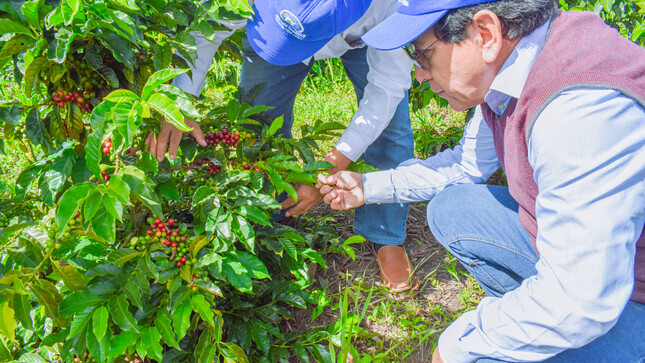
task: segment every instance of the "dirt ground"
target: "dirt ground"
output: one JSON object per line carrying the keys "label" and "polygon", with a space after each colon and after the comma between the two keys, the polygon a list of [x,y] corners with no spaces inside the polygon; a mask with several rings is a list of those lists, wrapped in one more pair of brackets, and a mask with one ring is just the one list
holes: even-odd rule
{"label": "dirt ground", "polygon": [[[465,305],[459,294],[464,291],[472,291],[472,280],[462,273],[450,274],[446,266],[449,261],[444,248],[433,237],[427,225],[425,203],[413,203],[410,207],[410,211],[407,224],[407,237],[404,246],[415,269],[415,273],[422,283],[415,292],[391,293],[382,287],[370,297],[370,308],[366,316],[370,316],[370,311],[380,304],[403,310],[402,314],[406,314],[406,320],[410,320],[410,315],[420,317],[425,323],[420,329],[427,326],[427,322],[436,322],[437,332],[421,339],[409,338],[410,330],[404,331],[395,319],[363,319],[361,326],[367,333],[374,333],[373,340],[356,340],[351,343],[361,352],[378,353],[387,350],[396,350],[397,342],[408,346],[398,348],[408,356],[396,358],[402,362],[427,362],[431,356],[433,348],[440,331],[446,327],[445,319],[464,309]],[[354,262],[350,257],[335,253],[325,255],[328,266],[327,270],[318,269],[315,273],[315,278],[321,286],[328,285],[327,295],[336,294],[355,284],[362,284],[360,291],[366,291],[371,286],[382,286],[378,266],[366,243],[353,245],[357,256]],[[321,316],[311,323],[311,311],[295,311],[295,319],[287,323],[287,329],[295,331],[307,331],[313,328],[332,324],[338,320],[339,311],[326,308]],[[310,212],[322,215],[333,213],[335,219],[339,224],[338,232],[343,239],[353,236],[353,215],[351,211],[335,212],[322,203]],[[476,303],[483,296],[476,293],[471,295],[469,304]],[[457,271],[466,271],[460,266],[457,262]],[[417,345],[414,349],[409,348],[410,343]],[[390,300],[391,304],[381,301],[385,299]]]}

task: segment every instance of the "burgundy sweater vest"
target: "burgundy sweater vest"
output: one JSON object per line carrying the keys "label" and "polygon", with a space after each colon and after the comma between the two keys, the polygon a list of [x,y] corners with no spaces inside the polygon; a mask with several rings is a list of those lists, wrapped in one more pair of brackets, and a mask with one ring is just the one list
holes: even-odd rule
{"label": "burgundy sweater vest", "polygon": [[[619,35],[616,30],[609,27],[593,12],[560,12],[551,22],[545,45],[531,70],[519,99],[511,103],[501,117],[494,113],[487,104],[482,104],[484,118],[493,132],[497,156],[507,177],[509,192],[519,204],[519,217],[522,224],[531,236],[533,247],[537,252],[535,241],[538,227],[535,214],[535,202],[539,190],[533,177],[533,170],[528,161],[527,145],[533,124],[544,108],[563,91],[579,87],[617,90],[636,101],[645,107],[645,50]],[[635,286],[631,299],[645,304],[645,228],[636,245],[635,270]]]}

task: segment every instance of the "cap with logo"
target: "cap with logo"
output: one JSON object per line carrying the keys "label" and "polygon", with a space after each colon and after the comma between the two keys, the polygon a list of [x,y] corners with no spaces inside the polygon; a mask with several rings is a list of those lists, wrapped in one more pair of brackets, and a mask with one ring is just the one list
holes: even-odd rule
{"label": "cap with logo", "polygon": [[254,50],[264,59],[271,63],[279,65],[292,65],[311,57],[336,35],[342,33],[360,18],[368,8],[372,0],[256,0],[253,5],[254,15],[247,23],[247,37]]}
{"label": "cap with logo", "polygon": [[397,7],[396,12],[378,25],[362,36],[362,40],[369,46],[376,49],[388,50],[398,48],[413,41],[434,25],[438,21],[450,10],[497,0],[436,0],[432,1],[426,0],[399,0]]}

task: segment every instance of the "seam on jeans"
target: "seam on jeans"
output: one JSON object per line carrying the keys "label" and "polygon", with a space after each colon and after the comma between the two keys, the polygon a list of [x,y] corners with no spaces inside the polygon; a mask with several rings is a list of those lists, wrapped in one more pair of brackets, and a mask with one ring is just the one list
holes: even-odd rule
{"label": "seam on jeans", "polygon": [[496,286],[496,290],[504,293],[509,292],[501,285],[489,274],[477,263],[472,261],[470,258],[465,257],[467,264],[470,267],[477,270],[480,276],[483,276],[488,281],[490,286]]}
{"label": "seam on jeans", "polygon": [[645,356],[643,356],[634,361],[634,363],[645,363]]}
{"label": "seam on jeans", "polygon": [[509,246],[496,240],[485,238],[475,235],[460,235],[458,236],[454,236],[446,241],[448,245],[467,239],[473,241],[488,243],[507,250],[530,260],[537,263],[533,256],[528,255],[521,251],[515,248],[512,248]]}

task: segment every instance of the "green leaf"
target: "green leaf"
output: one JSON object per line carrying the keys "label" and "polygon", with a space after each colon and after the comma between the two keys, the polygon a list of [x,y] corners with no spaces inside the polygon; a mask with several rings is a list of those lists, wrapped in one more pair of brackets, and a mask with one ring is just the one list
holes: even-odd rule
{"label": "green leaf", "polygon": [[0,18],[0,35],[3,35],[7,33],[17,33],[26,34],[34,37],[34,35],[30,29],[20,23],[7,18]]}
{"label": "green leaf", "polygon": [[131,330],[135,332],[139,333],[138,327],[136,322],[133,316],[129,310],[129,305],[126,300],[125,296],[121,295],[111,297],[108,303],[108,308],[113,321],[123,330]]}
{"label": "green leaf", "polygon": [[97,127],[94,127],[93,132],[89,135],[87,143],[85,147],[86,157],[85,159],[88,170],[97,178],[101,178],[101,170],[99,166],[102,154],[100,148],[103,142],[103,135],[105,128],[105,124],[101,124]]}
{"label": "green leaf", "polygon": [[198,252],[205,246],[209,243],[210,239],[207,237],[202,235],[198,235],[193,238],[190,244],[189,250],[192,256],[197,256]]}
{"label": "green leaf", "polygon": [[0,107],[0,121],[1,121],[14,126],[20,124],[21,118],[18,105],[14,104],[8,107]]}
{"label": "green leaf", "polygon": [[160,192],[162,196],[168,200],[178,200],[182,198],[177,187],[175,180],[171,179],[163,183],[159,184],[157,188]]}
{"label": "green leaf", "polygon": [[157,196],[149,186],[153,182],[148,179],[143,172],[135,168],[126,167],[121,169],[117,175],[121,176],[124,182],[126,182],[130,188],[131,194],[141,201],[141,202],[153,212],[155,216],[163,216],[163,212]]}
{"label": "green leaf", "polygon": [[40,79],[39,75],[42,68],[49,60],[43,56],[34,59],[28,66],[25,73],[25,93],[28,97],[32,95],[32,90],[37,89],[38,91],[38,87]]}
{"label": "green leaf", "polygon": [[190,316],[193,310],[191,304],[183,304],[178,306],[176,310],[172,315],[174,330],[177,335],[179,341],[185,336],[187,331],[190,326]]}
{"label": "green leaf", "polygon": [[51,282],[44,280],[36,280],[36,282],[30,285],[30,287],[37,299],[40,305],[44,307],[46,315],[53,320],[55,324],[57,324],[60,316],[59,311],[59,305],[63,298],[55,287]]}
{"label": "green leaf", "polygon": [[249,363],[249,361],[244,350],[239,346],[233,343],[223,343],[223,346],[222,353],[227,353],[233,356],[227,361],[226,359],[225,362]]}
{"label": "green leaf", "polygon": [[250,224],[243,216],[237,215],[232,222],[233,222],[233,228],[234,232],[237,237],[246,247],[250,252],[254,252],[255,244],[255,232]]}
{"label": "green leaf", "polygon": [[213,333],[212,329],[204,329],[199,337],[198,342],[193,351],[193,354],[197,362],[214,362],[214,355],[217,349],[217,345],[213,341]]}
{"label": "green leaf", "polygon": [[163,339],[164,343],[171,347],[178,349],[181,349],[178,344],[175,334],[171,327],[171,322],[167,315],[160,312],[155,319],[154,326],[157,328]]}
{"label": "green leaf", "polygon": [[170,67],[172,60],[173,52],[172,47],[170,43],[163,44],[156,44],[152,45],[152,49],[153,49],[152,53],[156,55],[153,58],[153,63],[156,69],[164,69]]}
{"label": "green leaf", "polygon": [[42,345],[49,346],[53,346],[57,343],[64,343],[67,339],[69,336],[69,330],[62,330],[57,333],[51,333],[46,336],[42,341]]}
{"label": "green leaf", "polygon": [[131,70],[133,69],[135,54],[131,47],[131,44],[127,38],[123,38],[115,32],[108,29],[99,27],[96,31],[97,36],[100,40],[112,54],[117,61]]}
{"label": "green leaf", "polygon": [[159,86],[181,74],[186,73],[189,69],[170,68],[172,69],[163,69],[156,72],[149,77],[141,93],[141,97],[144,101],[148,101],[150,97],[157,88]]}
{"label": "green leaf", "polygon": [[268,213],[259,208],[254,206],[248,206],[244,205],[239,208],[239,213],[244,217],[252,221],[261,225],[268,226],[272,225],[269,219]]}
{"label": "green leaf", "polygon": [[30,141],[35,145],[40,145],[47,146],[47,140],[45,136],[47,133],[45,126],[40,118],[40,113],[38,109],[34,108],[28,114],[25,120],[26,134]]}
{"label": "green leaf", "polygon": [[305,163],[309,163],[314,161],[315,157],[311,147],[305,142],[302,140],[297,140],[294,145],[300,154],[300,155],[302,159]]}
{"label": "green leaf", "polygon": [[85,220],[91,220],[103,204],[103,197],[102,193],[97,190],[94,190],[89,193],[85,200],[83,211],[83,213]]}
{"label": "green leaf", "polygon": [[262,325],[255,321],[252,325],[251,330],[252,339],[259,348],[266,353],[269,351],[271,343],[267,330]]}
{"label": "green leaf", "polygon": [[52,266],[55,272],[63,281],[68,288],[72,291],[77,291],[86,289],[87,285],[82,274],[72,265],[61,266],[61,263],[57,261],[53,261]]}
{"label": "green leaf", "polygon": [[95,188],[95,184],[91,183],[84,183],[75,185],[66,191],[61,197],[58,203],[58,208],[56,212],[56,220],[59,232],[57,237],[60,238],[65,233],[65,229],[68,222],[76,213],[82,200]]}
{"label": "green leaf", "polygon": [[225,260],[223,265],[226,276],[229,281],[234,287],[242,292],[249,293],[253,293],[252,288],[252,281],[249,275],[249,271],[238,261],[233,259],[235,256],[228,256]]}
{"label": "green leaf", "polygon": [[41,182],[41,197],[47,205],[53,206],[58,195],[65,185],[72,172],[77,159],[77,154],[74,148],[74,144],[70,142],[66,142],[63,147],[59,156],[54,161],[51,167],[45,174]]}
{"label": "green leaf", "polygon": [[265,135],[271,137],[269,136],[273,136],[282,128],[284,120],[283,121],[283,116],[277,117],[279,118],[274,119],[267,131]]}
{"label": "green leaf", "polygon": [[4,337],[9,339],[15,342],[15,331],[17,326],[14,317],[15,312],[7,301],[0,306],[0,332]]}
{"label": "green leaf", "polygon": [[115,71],[111,68],[107,66],[101,65],[100,67],[96,68],[97,70],[101,75],[110,87],[111,87],[115,88],[120,86],[119,80],[117,75]]}
{"label": "green leaf", "polygon": [[121,203],[116,200],[116,198],[108,194],[105,194],[103,200],[103,205],[105,209],[113,218],[117,219],[122,222],[123,207],[122,207]]}
{"label": "green leaf", "polygon": [[237,257],[240,262],[247,270],[251,277],[259,279],[270,278],[266,267],[262,261],[258,258],[250,254],[241,251],[237,251]]}
{"label": "green leaf", "polygon": [[20,359],[16,362],[21,363],[47,363],[47,362],[44,358],[39,355],[35,353],[26,353],[22,355],[21,355]]}
{"label": "green leaf", "polygon": [[104,306],[99,306],[94,312],[92,319],[93,328],[93,332],[96,338],[100,341],[106,333],[108,325],[108,320],[109,316],[107,308]]}
{"label": "green leaf", "polygon": [[66,25],[71,25],[73,19],[80,9],[80,0],[63,0],[61,4],[61,10],[65,24]]}
{"label": "green leaf", "polygon": [[63,317],[69,317],[77,313],[83,312],[87,308],[101,303],[103,299],[97,295],[87,290],[81,290],[66,296],[64,300],[60,304],[60,315]]}
{"label": "green leaf", "polygon": [[58,63],[63,63],[65,60],[70,47],[73,41],[77,34],[67,28],[61,28],[55,33],[55,37],[54,41],[49,44],[48,49],[48,59],[56,61]]}
{"label": "green leaf", "polygon": [[194,64],[197,57],[197,48],[195,39],[189,32],[184,30],[177,33],[174,39],[169,39],[180,55],[191,63]]}
{"label": "green leaf", "polygon": [[124,102],[134,102],[140,100],[139,96],[135,93],[129,90],[121,89],[116,89],[109,94],[103,99],[117,103]]}
{"label": "green leaf", "polygon": [[191,131],[192,129],[185,124],[183,115],[180,109],[177,104],[165,95],[160,93],[156,93],[149,96],[147,100],[148,104],[155,110],[163,115],[166,121],[170,123],[178,129],[184,131]]}
{"label": "green leaf", "polygon": [[72,322],[70,327],[69,336],[70,339],[75,337],[79,334],[83,332],[91,320],[93,315],[91,311],[87,311],[89,312],[84,312],[78,313]]}
{"label": "green leaf", "polygon": [[122,204],[131,205],[130,198],[130,189],[129,185],[124,182],[119,175],[113,175],[110,179],[108,186],[108,191],[110,195],[115,197]]}
{"label": "green leaf", "polygon": [[33,329],[33,322],[31,317],[30,312],[32,308],[27,296],[18,294],[15,294],[13,298],[13,308],[15,311],[15,318],[21,323],[24,328],[31,330]]}
{"label": "green leaf", "polygon": [[160,343],[162,337],[156,327],[152,326],[145,329],[142,333],[141,338],[142,346],[146,352],[148,356],[160,362],[163,360],[163,349]]}
{"label": "green leaf", "polygon": [[286,238],[279,238],[279,240],[287,252],[287,254],[295,260],[297,261],[298,259],[298,252],[297,248],[291,240]]}
{"label": "green leaf", "polygon": [[33,164],[26,168],[18,177],[16,184],[16,198],[21,202],[30,190],[33,183],[38,181],[46,169],[47,165],[41,165]]}
{"label": "green leaf", "polygon": [[282,177],[278,171],[272,168],[267,168],[267,172],[270,180],[271,182],[276,188],[277,193],[282,193],[284,190],[285,184]]}
{"label": "green leaf", "polygon": [[202,319],[214,326],[214,319],[213,321],[214,314],[209,303],[205,300],[204,296],[200,294],[194,294],[191,299],[191,304],[194,311],[198,312]]}
{"label": "green leaf", "polygon": [[216,296],[223,297],[223,293],[220,287],[209,281],[198,280],[196,285],[202,289],[203,289]]}
{"label": "green leaf", "polygon": [[134,346],[139,336],[140,335],[132,331],[123,331],[117,336],[115,336],[111,343],[111,348],[108,357],[115,358],[120,356],[124,354],[128,348]]}
{"label": "green leaf", "polygon": [[138,286],[131,280],[130,280],[124,285],[124,289],[130,300],[133,304],[141,309],[143,309],[143,307],[141,293]]}
{"label": "green leaf", "polygon": [[314,161],[306,164],[303,168],[304,171],[311,170],[323,170],[330,169],[334,167],[334,165],[329,162],[320,160],[322,161]]}
{"label": "green leaf", "polygon": [[92,228],[96,235],[102,238],[109,243],[114,243],[116,235],[115,229],[116,225],[115,217],[110,214],[106,209],[100,209],[91,221]]}

